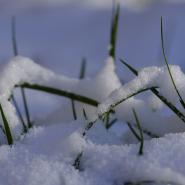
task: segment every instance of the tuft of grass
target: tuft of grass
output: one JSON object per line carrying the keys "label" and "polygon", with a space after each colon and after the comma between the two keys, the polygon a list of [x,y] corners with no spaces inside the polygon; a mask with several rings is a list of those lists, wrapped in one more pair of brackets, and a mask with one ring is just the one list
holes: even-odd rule
{"label": "tuft of grass", "polygon": [[4,113],[3,109],[1,104],[0,103],[0,108],[1,116],[3,121],[5,133],[7,139],[7,143],[10,145],[13,145],[13,139],[12,134],[10,129],[9,124]]}
{"label": "tuft of grass", "polygon": [[134,108],[133,110],[133,113],[136,123],[138,129],[140,134],[140,146],[138,154],[141,155],[143,155],[144,141],[143,133],[141,125],[136,112]]}
{"label": "tuft of grass", "polygon": [[168,60],[166,56],[164,44],[163,28],[163,19],[161,16],[161,39],[162,51],[165,63],[167,67],[169,74],[171,80],[175,90],[179,98],[179,100],[183,108],[185,109],[185,103],[175,83],[173,76],[171,72],[170,67],[168,63]]}
{"label": "tuft of grass", "polygon": [[97,107],[99,103],[98,101],[87,97],[67,91],[61,89],[57,89],[52,87],[44,86],[36,84],[33,84],[25,83],[23,84],[15,87],[19,87],[19,86],[30,89],[35,90],[42,91],[47,93],[54,94],[60,96],[66,97],[74,100],[77,101],[93,106]]}
{"label": "tuft of grass", "polygon": [[115,61],[116,45],[117,38],[118,26],[119,18],[120,10],[120,6],[119,2],[114,2],[112,13],[111,28],[110,37],[109,52],[109,56],[111,56]]}
{"label": "tuft of grass", "polygon": [[[174,105],[170,102],[163,96],[160,94],[158,90],[154,87],[150,88],[150,89],[154,95],[155,94],[169,109],[173,112],[185,123],[185,117],[183,113]],[[138,71],[130,65],[123,60],[120,60],[127,68],[131,70],[131,72],[133,72],[137,77],[138,75]]]}

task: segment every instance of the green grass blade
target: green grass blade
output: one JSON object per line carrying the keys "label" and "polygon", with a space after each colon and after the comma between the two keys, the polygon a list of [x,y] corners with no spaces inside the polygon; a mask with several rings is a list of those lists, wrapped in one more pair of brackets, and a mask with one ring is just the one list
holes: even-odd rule
{"label": "green grass blade", "polygon": [[88,131],[92,128],[96,121],[92,122],[89,122],[85,128],[84,132],[82,134],[83,137],[87,134],[87,130]]}
{"label": "green grass blade", "polygon": [[77,116],[75,107],[75,103],[73,99],[71,101],[72,111],[74,120],[77,120]]}
{"label": "green grass blade", "polygon": [[11,21],[11,30],[12,34],[11,32],[12,38],[12,43],[14,55],[15,56],[19,55],[18,54],[18,50],[16,38],[16,17],[14,16],[12,16]]}
{"label": "green grass blade", "polygon": [[9,124],[6,118],[1,104],[0,105],[0,110],[3,122],[4,126],[4,128],[7,140],[8,144],[11,145],[13,144],[13,139],[9,125]]}
{"label": "green grass blade", "polygon": [[[79,79],[84,79],[86,70],[86,60],[87,59],[83,58],[81,63],[80,74],[79,75]],[[72,98],[71,103],[73,116],[74,120],[77,120],[77,115],[75,107],[75,102]]]}
{"label": "green grass blade", "polygon": [[108,129],[109,127],[110,116],[110,112],[109,112],[107,113],[106,113],[104,121],[105,125],[105,128]]}
{"label": "green grass blade", "polygon": [[[16,35],[16,17],[14,16],[12,16],[11,22],[12,38],[12,44],[13,48],[14,56],[17,56],[18,54],[18,49]],[[28,128],[31,128],[32,125],[30,121],[30,117],[27,103],[25,93],[23,88],[21,88],[21,93],[23,100],[24,107],[26,115],[27,120]],[[18,109],[17,112],[19,112],[22,118],[21,112]]]}
{"label": "green grass blade", "polygon": [[142,155],[143,155],[144,141],[143,133],[141,125],[136,112],[133,108],[133,112],[135,119],[138,130],[139,128],[140,136],[140,140],[141,138],[140,143],[139,153],[137,154]]}
{"label": "green grass blade", "polygon": [[183,99],[182,98],[181,94],[180,94],[178,89],[175,83],[173,76],[171,72],[170,67],[168,63],[168,62],[165,51],[164,43],[163,28],[163,19],[161,16],[161,37],[162,51],[165,63],[167,67],[169,74],[171,80],[175,90],[179,98],[179,100],[181,104],[183,107],[184,109],[185,107],[185,103]]}
{"label": "green grass blade", "polygon": [[133,72],[137,77],[138,75],[138,71],[136,70],[122,59],[120,59],[120,62],[126,66],[131,72],[132,70],[132,74]]}
{"label": "green grass blade", "polygon": [[122,99],[111,105],[111,108],[113,108],[117,106],[121,103],[132,97],[144,92],[152,89],[153,88],[157,88],[155,87],[151,87],[147,88],[141,89],[133,93],[132,93],[126,97]]}
{"label": "green grass blade", "polygon": [[77,156],[75,160],[73,165],[76,170],[81,170],[80,167],[81,160],[83,153],[84,152],[80,152]]}
{"label": "green grass blade", "polygon": [[111,121],[109,123],[107,127],[107,129],[109,129],[119,120],[115,118],[116,119],[114,119]]}
{"label": "green grass blade", "polygon": [[[184,122],[185,122],[185,117],[183,113],[175,106],[170,102],[163,96],[162,96],[156,88],[151,88],[150,91],[151,89],[152,93],[156,95],[169,109],[173,112]],[[131,67],[133,69],[137,72],[137,74],[132,71],[134,70],[130,70],[137,76],[138,72],[135,68]],[[128,67],[129,70],[131,68],[127,66],[131,66],[127,63],[126,63],[127,64],[126,67]],[[123,64],[125,65],[125,61]]]}
{"label": "green grass blade", "polygon": [[23,103],[24,107],[27,120],[28,128],[31,128],[32,126],[32,124],[30,120],[30,116],[27,102],[26,97],[25,91],[23,87],[21,87],[21,91],[23,100]]}
{"label": "green grass blade", "polygon": [[119,19],[120,9],[120,5],[119,3],[115,3],[113,6],[112,19],[111,24],[111,28],[110,41],[109,56],[110,56],[115,60],[116,44],[117,39],[118,25]]}
{"label": "green grass blade", "polygon": [[34,90],[42,91],[47,93],[54,94],[60,96],[66,97],[74,100],[77,101],[97,107],[99,103],[99,102],[93,99],[89,98],[88,97],[77,94],[67,91],[46,86],[39,85],[35,84],[31,84],[25,83],[26,84],[22,84],[21,87],[22,87]]}
{"label": "green grass blade", "polygon": [[86,65],[87,63],[86,58],[83,58],[81,64],[80,72],[79,77],[79,79],[84,79],[85,77],[86,69]]}
{"label": "green grass blade", "polygon": [[21,122],[23,126],[23,132],[26,133],[27,132],[27,128],[23,118],[21,112],[19,108],[16,100],[13,94],[12,94],[11,98],[14,105],[17,113]]}
{"label": "green grass blade", "polygon": [[132,126],[128,121],[127,124],[127,125],[133,134],[140,143],[141,139],[140,137]]}
{"label": "green grass blade", "polygon": [[85,109],[83,109],[83,115],[86,121],[87,119],[88,121],[87,115],[85,111]]}

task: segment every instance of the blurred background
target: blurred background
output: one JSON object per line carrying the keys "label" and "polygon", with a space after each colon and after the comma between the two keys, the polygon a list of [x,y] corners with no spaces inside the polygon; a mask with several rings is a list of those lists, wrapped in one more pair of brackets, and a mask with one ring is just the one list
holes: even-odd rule
{"label": "blurred background", "polygon": [[[88,76],[93,75],[102,65],[107,56],[107,51],[109,40],[111,16],[113,0],[13,0],[0,0],[0,62],[7,62],[13,56],[11,36],[11,16],[16,14],[17,41],[19,54],[30,57],[42,65],[50,68],[56,72],[75,77],[79,75],[80,64],[83,57],[87,59],[88,64],[87,69]],[[117,56],[118,74],[126,81],[131,77],[129,72],[119,63],[119,58],[123,58],[129,63],[136,67],[141,68],[145,66],[158,65],[164,65],[161,51],[160,30],[160,16],[163,16],[164,22],[164,35],[166,51],[170,64],[174,64],[181,65],[183,70],[185,67],[185,13],[185,1],[161,0],[121,0],[121,11],[118,37]]]}

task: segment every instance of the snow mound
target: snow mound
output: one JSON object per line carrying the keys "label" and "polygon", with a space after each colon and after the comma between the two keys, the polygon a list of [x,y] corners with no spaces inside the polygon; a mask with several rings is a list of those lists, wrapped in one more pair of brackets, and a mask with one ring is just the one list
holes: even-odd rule
{"label": "snow mound", "polygon": [[[82,80],[71,78],[56,74],[49,70],[35,63],[28,58],[19,56],[14,58],[7,64],[1,67],[0,76],[0,100],[15,140],[14,145],[10,146],[4,145],[0,146],[0,184],[7,185],[15,184],[16,185],[39,185],[42,183],[48,185],[111,185],[115,184],[122,185],[127,182],[145,182],[149,181],[158,184],[168,184],[183,185],[185,181],[185,168],[183,163],[185,154],[184,145],[185,134],[183,133],[185,129],[185,124],[177,116],[170,112],[166,112],[165,106],[154,95],[147,93],[142,96],[132,97],[116,106],[109,119],[118,118],[115,124],[129,122],[134,126],[135,120],[132,111],[133,107],[136,110],[143,129],[155,135],[164,137],[147,140],[151,137],[145,137],[143,155],[138,155],[139,144],[128,144],[136,141],[130,131],[126,126],[114,128],[106,129],[104,121],[98,118],[111,109],[118,102],[134,93],[147,88],[156,87],[160,93],[176,106],[184,113],[185,111],[180,107],[179,100],[169,76],[168,71],[166,67],[150,67],[140,70],[138,76],[129,82],[122,85],[116,73],[115,63],[111,57],[107,59],[103,68],[91,79],[87,78]],[[70,101],[62,100],[60,109],[47,116],[43,119],[37,120],[27,134],[21,135],[22,126],[16,112],[14,105],[8,100],[15,86],[20,85],[25,83],[34,84],[60,89],[95,99],[100,103],[98,107],[94,107],[80,102],[75,101],[75,107],[77,115],[77,120],[73,122],[73,119]],[[170,66],[177,87],[183,98],[185,95],[185,75],[178,66]],[[87,132],[85,136],[82,134],[91,120],[97,120]],[[3,133],[1,133],[1,142],[7,143]],[[85,109],[86,117],[82,114]],[[80,153],[82,156],[78,159]]]}

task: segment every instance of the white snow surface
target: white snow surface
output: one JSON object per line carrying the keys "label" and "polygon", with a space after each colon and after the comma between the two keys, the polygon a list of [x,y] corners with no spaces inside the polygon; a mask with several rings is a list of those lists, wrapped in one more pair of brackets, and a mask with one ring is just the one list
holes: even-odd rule
{"label": "white snow surface", "polygon": [[[108,58],[105,62],[104,66],[94,77],[81,80],[60,75],[53,72],[35,63],[31,59],[20,56],[16,56],[8,63],[1,67],[0,78],[0,101],[9,122],[11,130],[14,136],[15,142],[13,146],[5,145],[6,139],[1,133],[1,141],[3,145],[0,148],[0,184],[5,185],[38,185],[42,184],[51,185],[111,185],[115,184],[122,185],[127,182],[154,181],[158,184],[176,184],[181,185],[185,184],[185,167],[183,162],[185,154],[185,134],[183,133],[185,129],[184,123],[177,118],[177,116],[172,113],[165,114],[165,107],[157,98],[150,94],[137,97],[133,97],[117,106],[115,109],[118,120],[117,124],[124,124],[126,121],[135,122],[132,112],[133,107],[137,112],[143,128],[157,135],[163,137],[157,139],[145,140],[144,145],[144,155],[138,155],[139,144],[130,144],[137,141],[130,131],[125,128],[119,127],[119,132],[114,129],[106,130],[101,120],[98,120],[88,132],[85,138],[82,134],[89,120],[94,120],[101,114],[108,110],[111,105],[133,93],[144,88],[157,86],[160,93],[170,100],[173,104],[178,105],[178,98],[170,80],[168,71],[166,67],[148,67],[139,71],[139,75],[123,86],[115,72],[115,66],[112,58]],[[72,113],[66,114],[62,113],[65,108],[67,112],[72,112],[70,101],[62,100],[61,106],[57,111],[47,115],[45,119],[37,119],[34,123],[34,127],[29,130],[29,134],[21,135],[21,125],[13,105],[8,99],[15,85],[19,85],[24,83],[37,84],[58,88],[96,99],[100,103],[98,108],[75,102],[75,107],[77,111],[77,120],[73,121]],[[185,93],[185,75],[178,66],[170,66],[176,84],[183,98]],[[82,156],[80,160],[80,170],[74,168],[73,164],[76,158],[82,151]],[[83,116],[83,108],[87,112],[88,121]],[[57,116],[59,111],[63,116]],[[34,101],[34,94],[30,100]]]}

